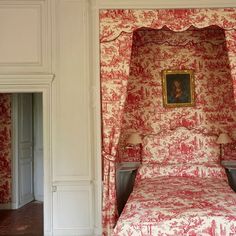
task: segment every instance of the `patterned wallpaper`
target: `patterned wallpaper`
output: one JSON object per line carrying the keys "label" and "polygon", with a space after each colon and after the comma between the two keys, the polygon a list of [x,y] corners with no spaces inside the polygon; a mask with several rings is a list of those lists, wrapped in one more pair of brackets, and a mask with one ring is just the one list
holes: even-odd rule
{"label": "patterned wallpaper", "polygon": [[[232,131],[236,129],[236,118],[233,85],[227,51],[224,30],[216,26],[213,26],[201,29],[197,29],[192,27],[186,31],[178,32],[174,32],[165,27],[160,30],[154,30],[146,28],[142,28],[135,31],[133,35],[133,40],[131,61],[130,68],[130,74],[127,87],[127,97],[125,105],[125,109],[120,142],[120,146],[123,147],[123,142],[129,132],[137,131],[144,135],[149,134],[158,134],[158,132],[165,130],[173,130],[179,127],[183,127],[196,130],[201,133],[217,135],[223,131],[228,131],[232,136]],[[162,91],[161,71],[167,69],[190,69],[194,70],[195,85],[195,95],[196,103],[195,107],[163,108]],[[139,150],[128,149],[124,151],[120,147],[120,155],[122,161],[139,161]],[[226,155],[228,159],[236,158],[235,143],[226,146]]]}
{"label": "patterned wallpaper", "polygon": [[11,199],[11,95],[9,94],[0,94],[0,147],[1,145],[0,154],[0,204],[10,203]]}

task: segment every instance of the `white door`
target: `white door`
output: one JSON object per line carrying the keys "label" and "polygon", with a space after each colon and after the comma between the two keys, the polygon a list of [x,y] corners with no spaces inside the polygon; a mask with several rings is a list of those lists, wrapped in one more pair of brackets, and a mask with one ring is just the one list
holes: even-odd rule
{"label": "white door", "polygon": [[26,204],[34,200],[33,177],[33,123],[32,94],[18,94],[18,152],[18,182],[19,190],[18,188],[19,198],[19,208]]}

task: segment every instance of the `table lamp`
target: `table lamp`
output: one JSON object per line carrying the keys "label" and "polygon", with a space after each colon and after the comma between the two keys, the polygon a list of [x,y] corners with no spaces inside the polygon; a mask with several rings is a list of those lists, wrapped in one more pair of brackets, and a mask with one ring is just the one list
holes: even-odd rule
{"label": "table lamp", "polygon": [[129,134],[129,135],[126,141],[126,144],[133,145],[141,144],[142,143],[142,139],[139,133],[133,133]]}
{"label": "table lamp", "polygon": [[220,134],[216,142],[216,143],[220,144],[220,161],[221,161],[224,154],[223,151],[223,145],[226,144],[231,143],[232,141],[228,134],[226,133],[220,133]]}

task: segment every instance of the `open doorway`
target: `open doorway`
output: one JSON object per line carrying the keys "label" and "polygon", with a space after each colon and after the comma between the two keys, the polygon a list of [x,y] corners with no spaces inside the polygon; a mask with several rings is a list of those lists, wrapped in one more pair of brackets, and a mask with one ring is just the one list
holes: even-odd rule
{"label": "open doorway", "polygon": [[42,98],[42,93],[19,93],[17,94],[12,94],[12,145],[12,155],[13,159],[12,166],[13,181],[12,190],[12,205],[15,210],[34,200],[43,202],[43,129]]}
{"label": "open doorway", "polygon": [[[0,231],[0,235],[3,235],[7,233],[13,235],[22,234],[43,235],[43,210],[44,188],[44,176],[43,151],[43,112],[42,93],[16,93],[7,95],[1,94],[4,99],[0,99],[3,102],[10,98],[10,106],[0,106],[5,109],[6,114],[3,119],[0,119],[4,127],[4,122],[10,125],[5,135],[11,134],[11,143],[8,148],[11,148],[10,157],[11,169],[9,172],[8,181],[11,186],[11,191],[7,191],[9,196],[4,197],[11,200],[10,208],[15,210],[3,210],[1,216],[0,223],[4,232]],[[15,222],[17,218],[17,225]]]}
{"label": "open doorway", "polygon": [[54,74],[48,74],[44,75],[0,75],[0,93],[42,93],[43,113],[43,174],[44,172],[43,181],[44,184],[43,189],[44,194],[43,211],[43,227],[45,236],[52,236],[52,220],[53,222],[52,213],[52,164],[52,102],[52,82],[54,78]]}

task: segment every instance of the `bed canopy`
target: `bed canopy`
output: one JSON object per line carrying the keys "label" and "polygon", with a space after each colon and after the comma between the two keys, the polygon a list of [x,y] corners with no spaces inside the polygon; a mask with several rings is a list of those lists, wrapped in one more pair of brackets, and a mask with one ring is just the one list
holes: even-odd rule
{"label": "bed canopy", "polygon": [[236,100],[236,9],[232,8],[225,9],[201,9],[143,10],[100,10],[100,42],[101,52],[100,57],[102,109],[102,135],[103,139],[102,146],[103,170],[103,181],[104,185],[103,192],[103,223],[104,235],[110,235],[112,229],[117,219],[116,204],[115,173],[115,165],[118,160],[117,154],[117,150],[120,134],[125,101],[127,93],[127,84],[129,76],[130,61],[132,49],[132,42],[133,32],[138,29],[144,27],[157,30],[166,27],[173,31],[178,32],[184,31],[192,27],[200,29],[214,25],[224,29],[232,80],[235,100]]}

